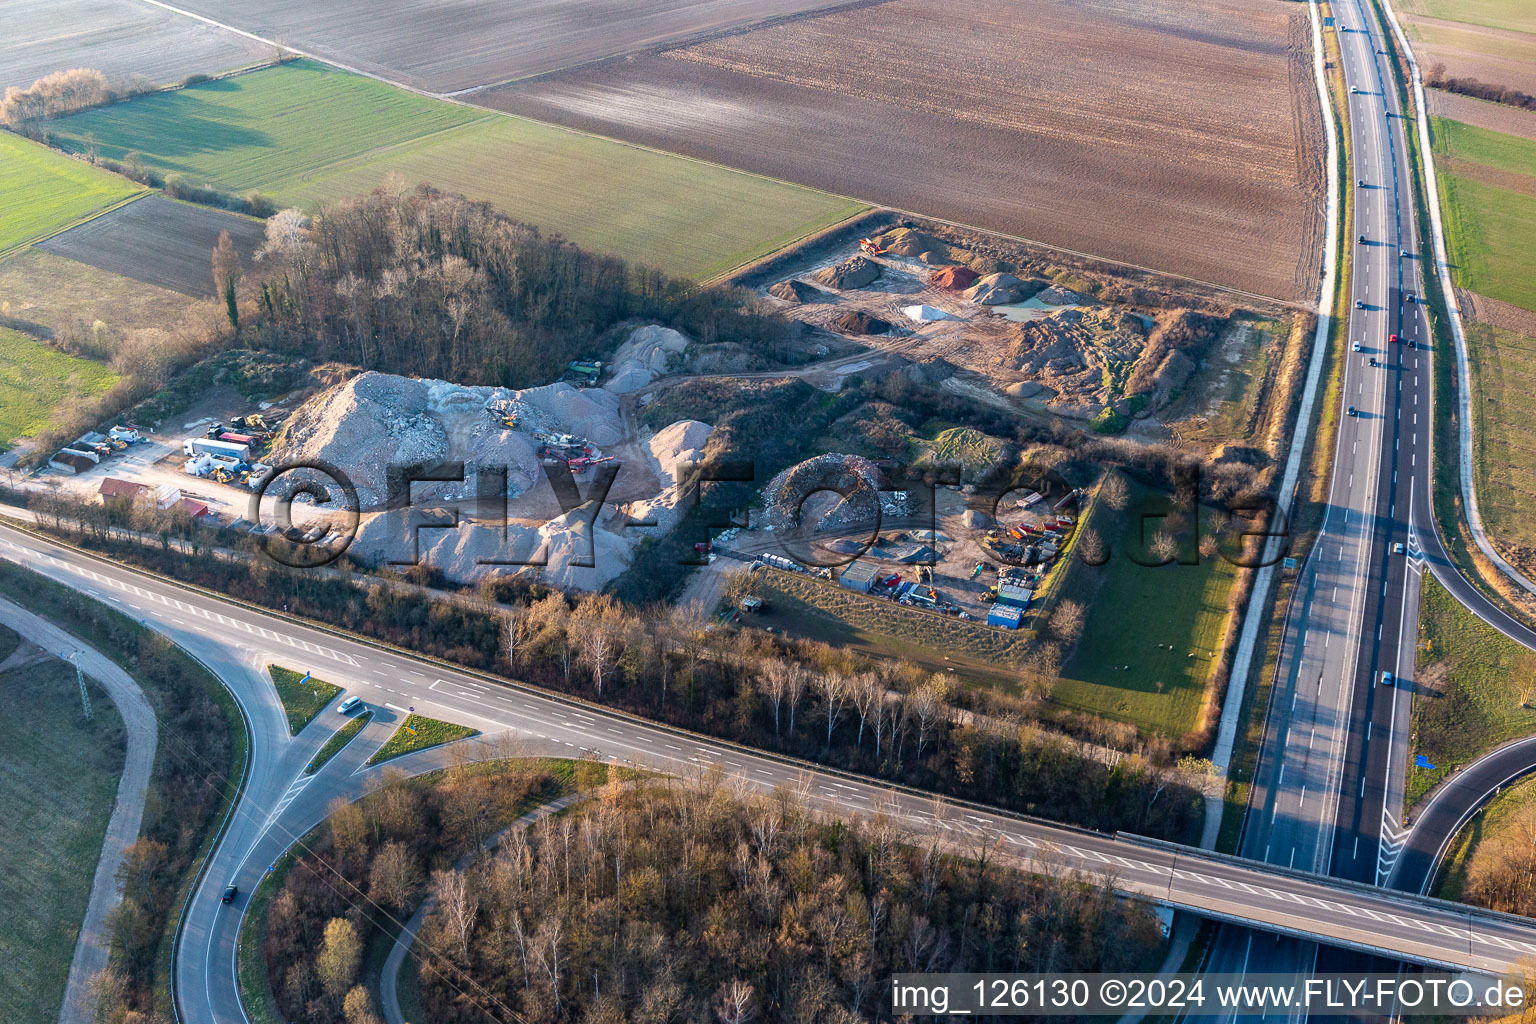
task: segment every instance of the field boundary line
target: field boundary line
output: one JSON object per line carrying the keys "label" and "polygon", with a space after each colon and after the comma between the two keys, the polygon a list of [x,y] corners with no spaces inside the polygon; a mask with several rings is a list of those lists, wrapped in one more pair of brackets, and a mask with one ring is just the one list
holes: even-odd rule
{"label": "field boundary line", "polygon": [[145,186],[142,190],[89,213],[53,230],[29,239],[0,251],[0,262],[24,251],[29,248],[126,206],[156,192]]}
{"label": "field boundary line", "polygon": [[[786,179],[564,125],[473,103],[459,97],[490,86],[445,93],[437,93],[249,32],[158,0],[140,0],[147,4],[182,15],[352,74],[357,74],[432,99],[454,104],[495,116],[517,120],[654,154],[753,178],[864,206],[867,210],[888,210],[894,213],[964,230],[979,232],[1115,267],[1121,267],[1215,289],[1223,293],[1266,304],[1279,304],[1282,308],[1308,310],[1307,302],[1259,294],[1184,275],[1068,248],[1017,235],[872,201],[864,197],[829,191]],[[717,281],[733,274],[769,254],[761,254],[747,259],[707,279]],[[804,240],[803,236],[782,246],[778,251]]]}
{"label": "field boundary line", "polygon": [[1474,477],[1472,381],[1468,348],[1459,301],[1451,274],[1439,195],[1434,151],[1429,129],[1429,116],[1420,70],[1406,34],[1389,0],[1380,0],[1381,8],[1391,25],[1407,66],[1414,101],[1419,115],[1417,121],[1425,196],[1424,201],[1430,215],[1436,274],[1443,296],[1455,346],[1460,387],[1456,388],[1460,416],[1458,461],[1464,513],[1470,531],[1480,551],[1510,580],[1528,592],[1536,594],[1536,583],[1508,563],[1494,548],[1485,531],[1478,502]]}

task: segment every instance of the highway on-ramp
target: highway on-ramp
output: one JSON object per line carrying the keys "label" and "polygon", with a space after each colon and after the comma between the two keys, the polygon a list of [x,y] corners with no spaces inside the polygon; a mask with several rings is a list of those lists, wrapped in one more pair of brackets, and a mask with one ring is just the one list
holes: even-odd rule
{"label": "highway on-ramp", "polygon": [[311,727],[292,740],[263,667],[270,662],[312,670],[387,712],[409,708],[568,753],[626,762],[676,774],[717,769],[741,785],[758,789],[795,788],[814,806],[861,814],[886,813],[917,835],[934,835],[962,849],[992,849],[1026,864],[1040,857],[1095,873],[1117,889],[1162,903],[1299,937],[1330,940],[1422,962],[1496,972],[1536,952],[1536,923],[1163,844],[1066,828],[962,804],[768,755],[458,669],[316,628],[127,568],[7,527],[0,527],[0,554],[123,610],[197,654],[230,685],[252,725],[253,752],[244,795],[190,903],[176,955],[176,992],[184,1022],[244,1022],[235,982],[235,939],[245,896],[229,908],[218,901],[224,885],[234,882],[246,895],[305,822],[317,822],[334,795],[355,795],[361,759],[380,741],[388,723],[381,721],[319,773],[305,777],[302,770],[328,729]]}
{"label": "highway on-ramp", "polygon": [[[1435,352],[1422,296],[1426,246],[1418,238],[1406,120],[1383,31],[1368,0],[1352,0],[1334,7],[1355,167],[1353,265],[1341,388],[1343,402],[1324,527],[1296,581],[1242,841],[1244,855],[1378,885],[1425,877],[1425,847],[1441,845],[1429,831],[1453,827],[1470,802],[1480,801],[1475,779],[1449,793],[1423,835],[1414,836],[1403,820],[1420,590],[1423,573],[1429,570],[1463,605],[1516,641],[1536,649],[1536,634],[1502,611],[1462,577],[1442,545],[1433,514],[1433,359],[1453,356]],[[1317,951],[1309,945],[1224,928],[1207,965],[1211,971],[1302,972],[1314,967]],[[1522,751],[1511,750],[1487,774],[1509,769]],[[1405,848],[1413,851],[1411,871],[1398,871]],[[1329,954],[1325,967],[1345,967],[1338,954]]]}

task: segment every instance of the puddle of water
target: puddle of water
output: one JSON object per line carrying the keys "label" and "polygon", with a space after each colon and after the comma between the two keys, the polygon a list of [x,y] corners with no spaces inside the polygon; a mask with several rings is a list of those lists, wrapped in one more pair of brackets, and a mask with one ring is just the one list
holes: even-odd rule
{"label": "puddle of water", "polygon": [[1077,305],[1057,305],[1042,301],[1037,297],[1018,303],[1012,304],[994,305],[989,308],[1001,314],[1007,319],[1017,322],[1027,322],[1039,319],[1064,310],[1081,308]]}

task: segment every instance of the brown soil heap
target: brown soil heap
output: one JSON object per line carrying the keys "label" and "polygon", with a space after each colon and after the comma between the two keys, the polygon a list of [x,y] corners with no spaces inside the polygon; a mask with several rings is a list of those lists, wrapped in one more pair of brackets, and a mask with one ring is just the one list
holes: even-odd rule
{"label": "brown soil heap", "polygon": [[827,300],[827,295],[819,289],[796,279],[788,279],[772,286],[769,290],[769,294],[784,300],[797,303],[814,302],[819,302]]}
{"label": "brown soil heap", "polygon": [[838,264],[824,268],[814,274],[813,278],[817,283],[842,290],[861,288],[872,283],[879,277],[881,270],[880,266],[861,255],[856,255]]}
{"label": "brown soil heap", "polygon": [[868,313],[859,311],[844,313],[835,322],[838,328],[850,334],[887,334],[892,328],[891,324]]}
{"label": "brown soil heap", "polygon": [[958,266],[951,266],[936,271],[929,277],[929,283],[933,286],[951,292],[960,292],[974,284],[978,277],[976,272],[966,267]]}

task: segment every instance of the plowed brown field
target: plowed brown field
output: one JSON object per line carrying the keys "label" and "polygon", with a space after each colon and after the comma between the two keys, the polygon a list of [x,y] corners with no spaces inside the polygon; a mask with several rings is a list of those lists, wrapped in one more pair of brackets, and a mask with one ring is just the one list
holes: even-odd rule
{"label": "plowed brown field", "polygon": [[693,46],[587,66],[475,95],[476,102],[725,163],[858,198],[1288,300],[1302,300],[1315,292],[1321,255],[1321,121],[1311,76],[1310,31],[1304,7],[1279,0],[953,0],[945,5],[895,0],[723,35]]}
{"label": "plowed brown field", "polygon": [[828,5],[838,0],[429,0],[262,0],[178,0],[177,6],[264,37],[302,48],[316,56],[432,92],[451,92],[548,72],[639,50],[700,38],[704,35]]}

